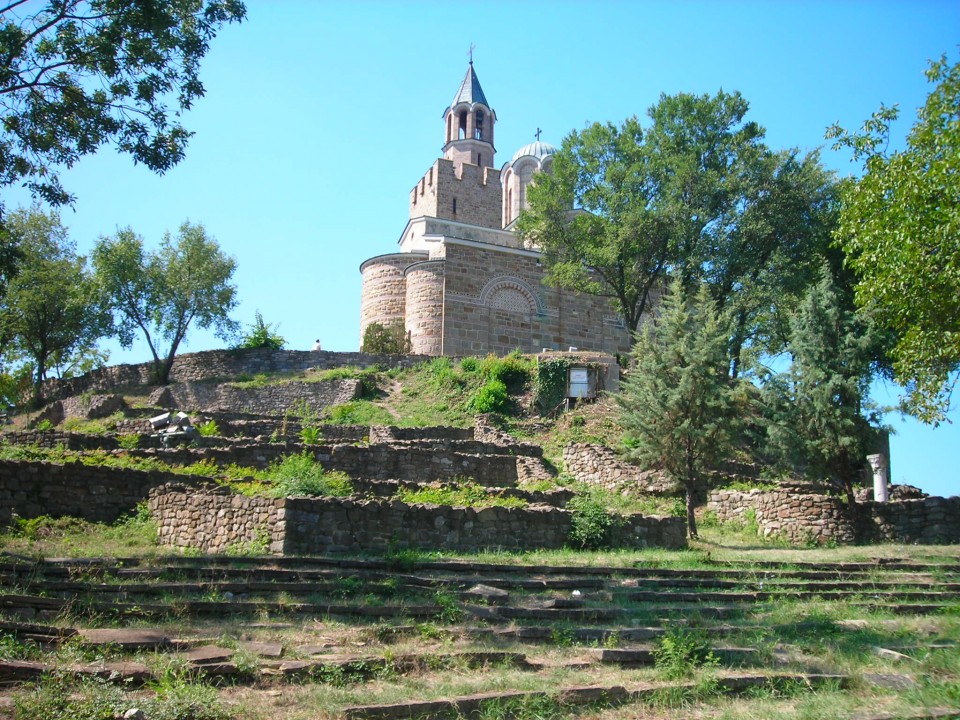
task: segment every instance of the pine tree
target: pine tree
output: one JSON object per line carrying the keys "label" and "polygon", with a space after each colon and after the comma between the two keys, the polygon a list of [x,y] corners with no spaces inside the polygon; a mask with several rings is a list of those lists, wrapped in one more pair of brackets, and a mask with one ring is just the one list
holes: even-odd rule
{"label": "pine tree", "polygon": [[770,378],[764,387],[769,448],[781,465],[819,481],[826,481],[842,492],[851,504],[855,501],[854,488],[864,467],[868,444],[875,431],[871,425],[868,394],[878,344],[882,339],[868,318],[856,312],[851,301],[845,300],[826,265],[819,282],[811,288],[791,320],[791,365],[790,370]]}
{"label": "pine tree", "polygon": [[697,497],[704,487],[707,475],[732,446],[735,428],[733,387],[727,376],[727,353],[728,333],[704,285],[695,297],[685,296],[679,281],[675,282],[663,300],[660,317],[642,327],[633,349],[633,365],[620,395],[621,418],[630,457],[645,467],[660,469],[685,487],[688,530],[691,537],[698,537],[694,511]]}

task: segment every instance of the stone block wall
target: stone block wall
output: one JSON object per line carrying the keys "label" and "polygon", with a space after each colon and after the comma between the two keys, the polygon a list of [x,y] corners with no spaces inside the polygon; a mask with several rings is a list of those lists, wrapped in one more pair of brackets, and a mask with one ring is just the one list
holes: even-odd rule
{"label": "stone block wall", "polygon": [[406,282],[404,272],[408,266],[416,262],[428,260],[428,253],[393,253],[370,258],[360,265],[362,280],[360,326],[360,343],[362,347],[364,333],[370,324],[377,323],[386,326],[394,322],[405,323]]}
{"label": "stone block wall", "polygon": [[369,443],[374,444],[390,443],[400,441],[436,440],[441,441],[459,441],[474,440],[474,428],[439,427],[430,427],[402,428],[393,426],[375,425],[369,428]]}
{"label": "stone block wall", "polygon": [[[563,291],[541,284],[544,274],[539,253],[520,250],[505,252],[501,248],[447,238],[445,245],[444,275],[446,279],[444,299],[444,354],[462,356],[491,352],[504,354],[518,348],[523,352],[538,352],[545,348],[566,350],[570,347],[613,354],[629,352],[630,338],[606,298]],[[407,312],[412,310],[408,295]]]}
{"label": "stone block wall", "polygon": [[672,496],[682,494],[683,490],[680,485],[654,471],[643,471],[619,458],[611,449],[604,446],[584,443],[571,443],[564,448],[563,457],[565,468],[577,481],[618,492],[628,491],[632,493],[649,495]]}
{"label": "stone block wall", "polygon": [[815,542],[819,543],[832,542],[847,544],[857,541],[856,523],[846,511],[846,506],[840,498],[823,495],[800,494],[754,490],[746,492],[719,490],[711,493],[706,508],[716,513],[719,521],[745,522],[751,510],[757,522],[760,534],[765,537],[779,537],[794,543]]}
{"label": "stone block wall", "polygon": [[162,545],[179,549],[196,548],[212,553],[222,553],[234,549],[249,551],[250,547],[265,544],[270,552],[282,553],[284,548],[283,517],[284,501],[279,499],[251,497],[234,494],[222,489],[209,487],[193,490],[177,483],[170,483],[152,491],[148,503],[151,513],[158,525],[158,542]]}
{"label": "stone block wall", "polygon": [[286,455],[308,451],[327,470],[344,472],[352,478],[371,480],[413,479],[421,482],[446,481],[458,478],[471,478],[479,484],[490,487],[508,487],[517,484],[517,458],[510,455],[488,455],[464,453],[455,450],[407,445],[306,445],[288,442],[284,443],[240,443],[204,448],[178,447],[127,451],[132,456],[157,458],[169,464],[185,466],[205,460],[221,465],[237,464],[241,466],[262,469]]}
{"label": "stone block wall", "polygon": [[356,379],[339,379],[326,381],[304,382],[294,381],[255,387],[245,387],[228,384],[204,382],[189,382],[170,385],[162,390],[162,406],[180,409],[217,410],[221,408],[257,414],[280,415],[304,404],[317,413],[330,406],[345,403],[358,398],[361,392],[361,382]]}
{"label": "stone block wall", "polygon": [[[354,553],[368,551],[386,551],[393,548],[436,549],[467,552],[488,548],[519,550],[563,547],[570,532],[570,514],[554,507],[511,509],[495,507],[480,509],[407,504],[394,500],[359,500],[346,498],[289,498],[277,501],[245,502],[217,493],[191,493],[172,486],[155,489],[150,498],[150,508],[162,529],[161,538],[165,543],[211,551],[250,541],[250,535],[270,538],[271,551],[292,554]],[[685,547],[685,527],[683,519],[631,516],[614,540],[626,547]]]}
{"label": "stone block wall", "polygon": [[852,511],[840,498],[825,495],[753,490],[746,492],[720,490],[712,492],[706,507],[722,521],[744,522],[751,509],[763,537],[781,537],[795,543],[812,542],[823,543],[832,541],[843,544],[857,542],[960,543],[960,497],[946,498],[935,497],[884,503],[858,503]]}
{"label": "stone block wall", "polygon": [[[348,366],[365,368],[380,365],[391,367],[411,367],[429,358],[414,356],[375,355],[356,352],[350,353],[255,349],[251,350],[215,350],[179,355],[175,358],[170,377],[172,383],[233,378],[243,374],[255,375],[259,373],[303,372],[313,368],[322,370]],[[117,365],[95,370],[78,377],[65,380],[51,379],[43,383],[42,394],[48,400],[62,399],[86,392],[107,392],[122,387],[152,384],[152,362],[135,365]]]}
{"label": "stone block wall", "polygon": [[152,488],[174,481],[183,481],[183,477],[167,472],[151,471],[147,472],[113,468],[87,466],[77,462],[61,464],[42,462],[22,462],[0,461],[0,525],[9,524],[13,512],[23,518],[32,518],[44,515],[53,517],[72,516],[95,522],[112,522],[135,509],[139,502],[146,500]]}

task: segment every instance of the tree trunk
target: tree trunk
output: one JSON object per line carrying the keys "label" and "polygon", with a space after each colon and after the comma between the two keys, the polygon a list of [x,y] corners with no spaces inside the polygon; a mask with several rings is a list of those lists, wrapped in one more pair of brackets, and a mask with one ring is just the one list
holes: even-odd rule
{"label": "tree trunk", "polygon": [[688,534],[691,539],[695,539],[699,538],[694,510],[695,508],[694,489],[691,483],[686,485],[686,514],[688,529]]}

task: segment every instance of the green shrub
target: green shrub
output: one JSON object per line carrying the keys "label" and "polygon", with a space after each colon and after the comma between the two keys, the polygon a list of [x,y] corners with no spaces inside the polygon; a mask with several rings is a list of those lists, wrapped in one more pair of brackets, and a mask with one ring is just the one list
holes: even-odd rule
{"label": "green shrub", "polygon": [[301,441],[305,444],[317,444],[322,437],[322,432],[319,427],[312,425],[308,425],[301,428],[299,435]]}
{"label": "green shrub", "polygon": [[409,336],[406,332],[402,321],[394,320],[384,324],[374,322],[366,327],[361,346],[361,352],[373,354],[391,354],[395,355],[408,354],[410,350],[410,341]]}
{"label": "green shrub", "polygon": [[255,311],[255,322],[249,326],[249,331],[243,335],[241,341],[236,347],[240,349],[260,349],[281,350],[285,344],[285,339],[275,332],[279,325],[272,325],[265,323],[260,312]]}
{"label": "green shrub", "polygon": [[34,429],[40,432],[45,432],[50,431],[54,429],[54,424],[48,419],[43,419],[35,425]]}
{"label": "green shrub", "polygon": [[460,365],[460,369],[465,372],[475,372],[479,370],[480,363],[477,357],[466,357],[461,360]]}
{"label": "green shrub", "polygon": [[327,472],[309,453],[305,452],[297,455],[287,455],[269,467],[263,475],[263,479],[271,482],[272,486],[267,494],[274,497],[303,496],[345,496],[351,494],[352,488],[349,478],[345,473],[335,471]]}
{"label": "green shrub", "polygon": [[218,436],[220,432],[219,426],[215,420],[212,419],[195,426],[199,434],[204,437],[209,437]]}
{"label": "green shrub", "polygon": [[571,531],[568,539],[573,548],[593,550],[608,548],[610,544],[610,532],[619,524],[619,517],[608,511],[604,503],[593,492],[576,496],[567,503],[566,508],[571,514]]}
{"label": "green shrub", "polygon": [[522,356],[517,350],[502,358],[493,355],[489,355],[479,363],[479,370],[483,377],[489,381],[499,381],[509,388],[519,391],[525,387],[531,376],[532,366],[531,362]]}
{"label": "green shrub", "polygon": [[504,412],[509,409],[510,401],[506,386],[501,380],[489,380],[474,393],[468,402],[468,408],[471,412],[478,413]]}
{"label": "green shrub", "polygon": [[678,679],[690,676],[696,668],[715,666],[719,663],[711,649],[707,639],[696,633],[680,628],[669,628],[665,634],[660,638],[653,652],[656,668],[662,672],[667,679]]}
{"label": "green shrub", "polygon": [[428,504],[452,506],[477,507],[488,507],[492,506],[507,507],[526,507],[527,502],[521,498],[509,497],[504,497],[501,492],[489,492],[483,487],[471,481],[462,481],[452,485],[442,485],[414,490],[400,490],[397,494],[397,498],[403,502],[410,504]]}
{"label": "green shrub", "polygon": [[124,434],[117,437],[118,446],[122,449],[127,450],[133,450],[138,448],[141,436],[135,433],[128,434]]}

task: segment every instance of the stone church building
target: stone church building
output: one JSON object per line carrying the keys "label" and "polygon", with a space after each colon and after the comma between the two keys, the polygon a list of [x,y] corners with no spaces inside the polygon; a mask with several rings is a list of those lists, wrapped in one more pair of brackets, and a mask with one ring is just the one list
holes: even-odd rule
{"label": "stone church building", "polygon": [[521,209],[526,207],[526,191],[537,171],[548,171],[555,148],[538,140],[519,149],[498,171],[495,166],[494,134],[497,117],[482,90],[471,61],[464,79],[443,116],[443,156],[437,159],[410,192],[409,219],[399,239],[397,252],[375,256],[362,263],[361,338],[368,325],[403,323],[414,354],[459,356],[550,349],[621,353],[629,351],[629,336],[610,300],[545,286],[540,251],[525,248],[512,229]]}

